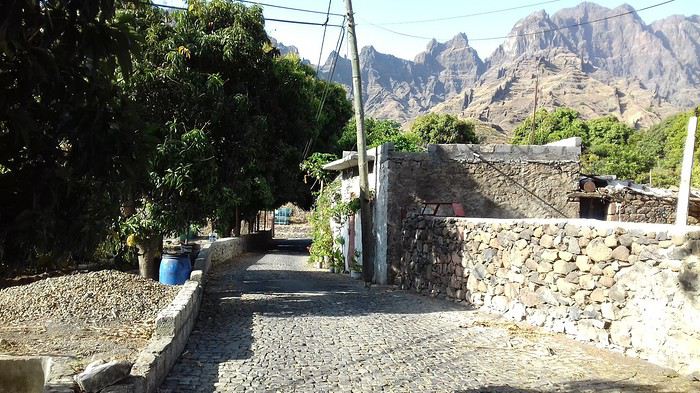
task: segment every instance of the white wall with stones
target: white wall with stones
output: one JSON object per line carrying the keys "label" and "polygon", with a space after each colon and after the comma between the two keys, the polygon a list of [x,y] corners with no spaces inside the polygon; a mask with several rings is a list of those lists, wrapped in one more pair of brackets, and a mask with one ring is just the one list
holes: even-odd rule
{"label": "white wall with stones", "polygon": [[592,220],[440,218],[412,215],[404,221],[402,233],[402,256],[397,281],[404,288],[459,301],[557,332],[562,332],[584,341],[589,341],[667,366],[685,374],[700,372],[700,227],[686,227],[682,231],[670,225],[615,223]]}

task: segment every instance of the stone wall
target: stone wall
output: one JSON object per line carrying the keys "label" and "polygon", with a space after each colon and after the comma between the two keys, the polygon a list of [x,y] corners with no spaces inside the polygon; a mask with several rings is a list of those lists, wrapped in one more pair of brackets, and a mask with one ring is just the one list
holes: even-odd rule
{"label": "stone wall", "polygon": [[[619,221],[649,223],[658,223],[675,224],[677,201],[675,198],[661,198],[653,196],[629,192],[621,193],[607,194],[611,201],[608,206],[607,217],[607,221]],[[697,224],[700,217],[700,211],[694,202],[689,205],[689,224]]]}
{"label": "stone wall", "polygon": [[557,146],[475,145],[430,145],[427,153],[404,153],[392,152],[385,165],[388,176],[387,224],[389,259],[392,267],[392,277],[397,273],[400,260],[401,220],[408,214],[418,212],[424,202],[461,202],[467,217],[508,218],[547,218],[578,217],[578,203],[569,201],[567,195],[578,187],[580,148]]}
{"label": "stone wall", "polygon": [[401,262],[396,280],[402,287],[463,302],[558,332],[563,332],[581,340],[594,342],[674,369],[682,373],[700,372],[700,262],[700,228],[686,229],[680,234],[675,227],[665,225],[614,223],[592,220],[522,220],[447,218],[411,216],[404,221]]}

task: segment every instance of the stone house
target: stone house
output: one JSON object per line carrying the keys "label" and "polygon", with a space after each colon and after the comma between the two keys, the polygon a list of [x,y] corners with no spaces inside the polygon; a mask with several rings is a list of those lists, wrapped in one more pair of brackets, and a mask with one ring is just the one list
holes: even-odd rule
{"label": "stone house", "polygon": [[[656,188],[634,183],[626,180],[619,180],[612,176],[583,176],[580,181],[579,191],[570,194],[571,198],[580,202],[580,218],[592,218],[608,221],[627,222],[675,224],[678,191],[672,189]],[[697,224],[700,220],[700,192],[691,189],[689,204],[689,224]]]}
{"label": "stone house", "polygon": [[[427,152],[413,153],[395,151],[390,143],[368,150],[370,188],[374,196],[371,204],[373,241],[374,281],[381,284],[392,283],[400,269],[402,220],[411,214],[424,212],[425,204],[458,205],[464,217],[505,218],[574,218],[579,216],[579,201],[569,199],[569,195],[578,189],[580,147],[564,145],[529,146],[521,145],[429,145]],[[342,158],[326,165],[325,169],[339,171],[342,180],[341,195],[346,201],[360,194],[356,152],[345,152]],[[336,234],[344,238],[343,252],[349,262],[355,250],[361,250],[361,238],[359,213],[334,229]]]}

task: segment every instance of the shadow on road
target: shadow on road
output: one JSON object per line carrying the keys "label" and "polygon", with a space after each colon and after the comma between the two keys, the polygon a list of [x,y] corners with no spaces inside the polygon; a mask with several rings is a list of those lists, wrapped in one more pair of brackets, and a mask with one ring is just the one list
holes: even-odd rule
{"label": "shadow on road", "polygon": [[[346,275],[339,275],[317,270],[301,269],[299,260],[307,255],[308,240],[276,240],[272,249],[266,254],[246,254],[234,262],[214,267],[207,283],[202,311],[191,335],[185,352],[172,370],[163,392],[184,391],[180,387],[181,382],[196,379],[196,391],[215,391],[223,368],[232,366],[230,360],[244,360],[253,357],[254,320],[261,316],[279,318],[366,316],[374,314],[396,314],[398,319],[402,315],[470,311],[465,306],[388,288],[366,288],[362,282],[353,280]],[[465,393],[503,392],[507,393],[562,392],[636,392],[649,393],[669,391],[656,386],[636,384],[627,380],[581,380],[562,383],[536,391],[505,385],[481,387],[477,389],[454,391]],[[461,335],[456,330],[470,330],[455,326],[439,328],[413,340],[411,344],[421,349],[423,342],[439,341],[446,334]],[[301,389],[305,386],[295,384],[282,386],[282,391]],[[235,364],[238,372],[247,372],[245,362]],[[405,353],[405,344],[389,350]],[[256,339],[266,339],[258,333]],[[548,376],[542,375],[544,382]]]}

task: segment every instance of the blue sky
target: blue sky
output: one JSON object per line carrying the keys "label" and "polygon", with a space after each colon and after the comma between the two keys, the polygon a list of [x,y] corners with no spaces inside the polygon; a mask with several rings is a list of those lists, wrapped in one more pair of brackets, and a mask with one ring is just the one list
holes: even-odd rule
{"label": "blue sky", "polygon": [[[413,38],[386,31],[390,29],[405,34],[423,37],[432,37],[444,42],[462,31],[471,39],[507,35],[518,20],[542,8],[551,15],[560,9],[576,6],[581,0],[497,0],[487,1],[461,0],[405,0],[401,1],[377,0],[353,0],[353,7],[356,15],[357,31],[359,46],[372,45],[380,52],[392,54],[402,58],[411,59],[425,48],[429,40],[425,38]],[[269,35],[288,45],[296,45],[302,56],[316,63],[319,56],[323,31],[323,27],[295,25],[268,21],[266,25]],[[698,14],[700,8],[698,0],[676,0],[670,3],[638,13],[648,23],[675,14],[689,15]],[[265,7],[264,12],[267,18],[302,20],[312,22],[323,22],[326,16]],[[258,0],[263,3],[323,11],[328,8],[328,0]],[[473,40],[469,44],[476,49],[482,59],[489,56],[503,40]],[[322,62],[334,46],[340,29],[328,27],[322,58]],[[628,0],[626,3],[637,9],[662,2],[664,0]],[[345,14],[344,0],[331,0],[331,12]],[[619,0],[599,0],[595,3],[612,8],[625,3]],[[449,18],[454,19],[418,23],[396,24],[391,23],[430,19]],[[184,0],[153,0],[157,3],[183,6]],[[476,16],[466,17],[461,16],[507,9],[517,7],[522,8]],[[332,17],[330,23],[342,23],[342,17]],[[344,56],[347,52],[347,46],[345,42],[341,50]]]}

